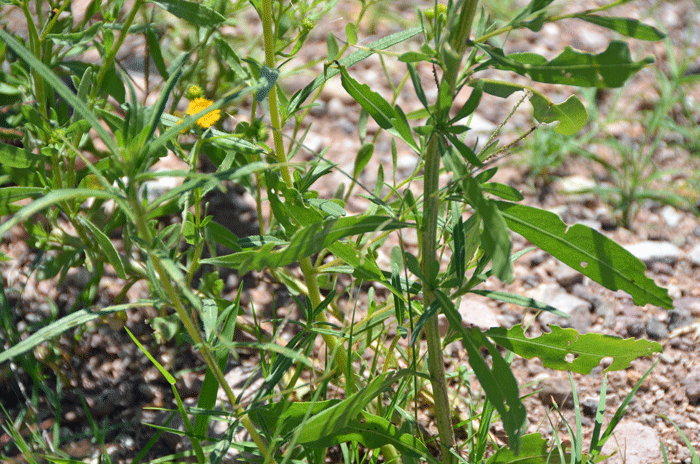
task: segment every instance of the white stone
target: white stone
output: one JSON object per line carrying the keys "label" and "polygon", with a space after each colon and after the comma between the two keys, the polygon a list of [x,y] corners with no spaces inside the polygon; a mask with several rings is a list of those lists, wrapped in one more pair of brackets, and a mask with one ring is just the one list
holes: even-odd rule
{"label": "white stone", "polygon": [[659,445],[659,434],[652,428],[630,420],[625,421],[623,420],[616,427],[611,438],[603,445],[602,454],[605,455],[615,453],[612,457],[604,462],[614,464],[646,464],[654,462],[660,462],[661,456]]}
{"label": "white stone", "polygon": [[669,227],[675,227],[679,224],[683,217],[683,215],[670,205],[665,205],[660,211],[661,216]]}
{"label": "white stone", "polygon": [[498,321],[496,311],[487,304],[482,302],[471,299],[467,296],[462,298],[459,308],[459,312],[462,317],[462,322],[464,326],[474,326],[485,330],[494,327],[499,327],[500,325]]}
{"label": "white stone", "polygon": [[691,250],[688,254],[688,257],[692,264],[699,266],[700,266],[700,244],[699,244],[694,247]]}
{"label": "white stone", "polygon": [[677,246],[669,242],[655,241],[645,241],[623,247],[647,265],[656,262],[662,262],[673,265],[679,258],[681,251]]}

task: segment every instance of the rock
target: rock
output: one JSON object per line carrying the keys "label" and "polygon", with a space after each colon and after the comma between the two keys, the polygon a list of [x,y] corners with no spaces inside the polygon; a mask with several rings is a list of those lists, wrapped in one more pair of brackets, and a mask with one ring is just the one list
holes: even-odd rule
{"label": "rock", "polygon": [[687,326],[693,323],[695,320],[691,315],[689,310],[680,308],[669,312],[669,317],[668,328],[671,332],[679,328]]}
{"label": "rock", "polygon": [[586,192],[592,189],[594,189],[597,185],[596,181],[588,177],[577,175],[569,176],[559,179],[556,183],[555,189],[564,194],[573,196],[573,200],[581,202],[589,201],[595,199],[594,195]]}
{"label": "rock", "polygon": [[540,384],[541,389],[538,395],[538,397],[544,406],[551,406],[555,403],[562,408],[571,408],[573,405],[573,401],[571,385],[570,381],[563,377],[549,377]]}
{"label": "rock", "polygon": [[682,219],[683,215],[670,205],[666,205],[660,210],[660,214],[663,219],[669,227],[673,228],[677,226]]}
{"label": "rock", "polygon": [[677,246],[669,242],[655,241],[645,241],[634,244],[625,246],[625,248],[636,257],[642,261],[648,266],[655,262],[662,262],[673,265],[679,258],[681,251]]}
{"label": "rock", "polygon": [[628,336],[632,337],[637,338],[641,337],[644,333],[645,329],[645,325],[643,321],[637,318],[627,318],[626,323],[626,329]]}
{"label": "rock", "polygon": [[685,392],[689,402],[692,404],[696,404],[700,403],[700,373],[695,373],[686,377],[683,381],[685,388]]}
{"label": "rock", "polygon": [[485,330],[494,327],[499,327],[499,324],[496,311],[487,304],[480,301],[476,301],[466,297],[461,300],[459,308],[459,312],[462,317],[462,324],[466,326],[474,326]]}
{"label": "rock", "polygon": [[658,340],[665,338],[670,334],[666,326],[656,318],[652,317],[647,321],[646,328],[647,334],[651,339]]}
{"label": "rock", "polygon": [[577,308],[589,311],[592,306],[589,302],[566,292],[562,287],[556,284],[543,284],[534,289],[528,294],[534,299],[547,304],[567,314],[571,314]]}
{"label": "rock", "polygon": [[579,272],[565,264],[560,262],[557,266],[554,277],[559,284],[563,287],[568,288],[573,286],[576,284],[581,284],[583,281],[583,275]]}
{"label": "rock", "polygon": [[691,262],[693,265],[700,266],[700,244],[699,244],[692,248],[688,254],[688,258]]}
{"label": "rock", "polygon": [[597,411],[599,400],[593,397],[586,397],[581,401],[580,405],[584,414],[589,417],[594,417]]}
{"label": "rock", "polygon": [[614,464],[646,464],[659,461],[661,457],[659,445],[659,436],[655,429],[632,420],[623,420],[618,424],[613,433],[613,437],[610,438],[602,448],[602,454],[606,455],[614,453],[612,457],[604,462]]}
{"label": "rock", "polygon": [[700,317],[700,298],[696,297],[682,297],[680,298],[674,299],[674,310],[683,309],[688,310],[692,317]]}

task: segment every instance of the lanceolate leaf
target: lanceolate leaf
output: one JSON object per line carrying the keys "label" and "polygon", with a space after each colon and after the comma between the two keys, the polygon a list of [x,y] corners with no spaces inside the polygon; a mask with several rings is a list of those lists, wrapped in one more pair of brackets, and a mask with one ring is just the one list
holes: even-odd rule
{"label": "lanceolate leaf", "polygon": [[402,432],[390,422],[380,417],[361,411],[361,420],[355,419],[347,426],[336,433],[316,442],[306,443],[305,446],[312,447],[327,448],[341,443],[356,442],[369,449],[377,449],[385,445],[392,445],[401,453],[402,457],[410,457],[418,459],[425,459],[430,462],[437,464],[439,461],[431,455],[423,442],[414,433]]}
{"label": "lanceolate leaf", "polygon": [[158,0],[151,2],[162,7],[172,14],[193,24],[203,27],[211,27],[223,22],[226,18],[216,11],[199,3],[183,0]]}
{"label": "lanceolate leaf", "polygon": [[346,91],[373,117],[380,127],[385,129],[389,129],[393,127],[392,120],[396,115],[393,107],[380,95],[372,90],[365,84],[361,84],[350,76],[344,67],[341,67],[341,82]]}
{"label": "lanceolate leaf", "polygon": [[276,243],[269,243],[256,250],[246,251],[220,257],[201,260],[205,263],[217,265],[243,270],[260,270],[266,267],[277,267],[286,266],[320,251],[341,239],[350,236],[366,233],[389,230],[413,226],[412,224],[394,220],[384,216],[354,217],[342,217],[310,225],[299,229],[293,236],[286,247],[275,251]]}
{"label": "lanceolate leaf", "polygon": [[[482,79],[484,92],[503,98],[505,98],[518,91],[526,91],[530,92],[530,100],[534,110],[534,115],[538,122],[547,123],[559,122],[559,124],[554,128],[555,132],[565,135],[572,135],[579,131],[587,121],[587,113],[585,108],[581,102],[576,96],[572,96],[560,104],[556,104],[542,94],[531,87],[519,84],[501,81]],[[475,85],[480,82],[476,81]]]}
{"label": "lanceolate leaf", "polygon": [[523,436],[521,441],[522,443],[520,452],[516,454],[513,450],[507,447],[501,448],[485,462],[488,464],[505,464],[509,463],[526,464],[538,464],[542,463],[555,464],[562,464],[558,450],[548,445],[550,441],[545,439],[538,433],[528,434]]}
{"label": "lanceolate leaf", "polygon": [[[354,52],[338,61],[341,66],[349,67],[367,58],[379,50],[383,50],[397,44],[407,40],[422,32],[420,26],[395,33],[371,43],[365,48]],[[298,110],[306,99],[320,86],[327,80],[336,75],[341,71],[337,68],[332,68],[328,67],[323,74],[315,79],[303,89],[294,94],[287,107],[287,114],[292,114]]]}
{"label": "lanceolate leaf", "polygon": [[634,19],[621,17],[611,17],[587,14],[583,14],[576,17],[597,25],[603,27],[613,30],[625,36],[648,41],[657,41],[665,38],[666,34],[653,27]]}
{"label": "lanceolate leaf", "polygon": [[625,339],[606,335],[591,333],[581,335],[574,329],[565,329],[554,325],[550,326],[552,331],[533,338],[526,337],[522,325],[518,324],[510,329],[498,327],[489,330],[484,333],[496,343],[517,354],[528,359],[539,357],[545,367],[557,370],[567,370],[582,374],[589,374],[593,368],[597,366],[603,357],[613,357],[613,362],[606,368],[605,372],[624,369],[628,368],[633,360],[643,356],[649,356],[653,353],[662,351],[661,344],[645,340]]}
{"label": "lanceolate leaf", "polygon": [[133,303],[113,306],[95,311],[87,309],[79,310],[54,322],[47,326],[40,329],[30,336],[5,351],[0,352],[0,364],[12,358],[28,351],[32,349],[36,346],[59,335],[72,328],[83,325],[91,321],[108,315],[117,312],[124,311],[131,308],[147,306],[152,306],[154,301],[143,300]]}
{"label": "lanceolate leaf", "polygon": [[[456,331],[462,336],[463,344],[468,353],[469,363],[485,392],[487,397],[500,414],[507,434],[510,446],[517,455],[520,447],[520,439],[526,419],[526,410],[520,399],[518,385],[508,364],[493,344],[477,329],[466,329],[462,324],[461,317],[454,305],[446,295],[439,290],[435,290],[435,295],[452,329]],[[492,369],[483,358],[480,349],[482,345],[486,347],[491,355],[493,364]]]}
{"label": "lanceolate leaf", "polygon": [[547,83],[602,88],[621,87],[629,77],[654,61],[652,57],[648,57],[636,62],[632,60],[630,52],[626,43],[621,41],[612,41],[604,52],[596,55],[577,51],[568,46],[559,56],[548,62],[543,56],[530,52],[505,55],[502,49],[482,46],[480,47],[492,57],[480,66],[479,70],[493,67],[503,70],[512,71],[522,75],[528,75],[535,81]]}
{"label": "lanceolate leaf", "polygon": [[672,309],[672,301],[666,290],[656,285],[654,281],[645,275],[645,265],[617,243],[589,227],[579,224],[568,227],[556,214],[536,208],[506,202],[496,201],[497,205],[510,229],[520,234],[534,244],[574,269],[611,290],[623,290],[632,296],[635,304],[642,306],[648,303]]}

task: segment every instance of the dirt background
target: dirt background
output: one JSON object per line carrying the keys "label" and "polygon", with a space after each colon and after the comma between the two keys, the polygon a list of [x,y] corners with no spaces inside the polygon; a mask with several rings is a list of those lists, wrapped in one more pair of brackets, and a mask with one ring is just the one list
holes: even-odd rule
{"label": "dirt background", "polygon": [[[609,291],[570,271],[544,252],[532,251],[515,263],[515,281],[507,286],[489,280],[482,288],[507,290],[546,301],[572,316],[561,320],[544,313],[538,317],[516,306],[475,297],[463,302],[460,309],[466,322],[485,327],[531,322],[532,335],[552,324],[574,327],[580,331],[659,340],[664,353],[633,362],[629,369],[608,374],[606,421],[610,418],[634,385],[654,363],[654,370],[640,388],[607,451],[621,451],[607,462],[662,463],[659,441],[666,447],[669,462],[690,463],[691,453],[676,429],[663,416],[670,418],[697,448],[700,443],[700,357],[698,351],[700,340],[700,221],[689,211],[644,201],[629,231],[615,226],[614,213],[597,195],[566,193],[583,182],[611,182],[606,172],[590,162],[571,157],[554,169],[546,182],[528,179],[527,152],[513,150],[500,159],[497,180],[515,187],[525,195],[524,203],[558,212],[567,224],[585,223],[624,245],[645,244],[647,275],[666,288],[674,301],[674,311],[651,306],[637,307],[625,293]],[[163,423],[167,414],[148,407],[172,408],[174,404],[169,386],[123,331],[105,320],[71,332],[55,341],[62,354],[52,358],[50,348],[41,345],[34,352],[49,368],[45,385],[56,387],[60,377],[63,390],[42,391],[39,408],[31,407],[25,422],[39,424],[38,434],[49,441],[57,413],[60,417],[61,449],[79,460],[107,451],[115,462],[128,462],[154,432],[143,423]],[[617,15],[639,18],[668,32],[671,45],[629,40],[635,60],[651,54],[657,61],[629,81],[618,120],[606,129],[615,137],[641,140],[645,127],[628,118],[659,103],[654,83],[658,72],[670,74],[669,49],[676,60],[689,56],[694,68],[700,66],[700,10],[693,0],[669,2],[637,1],[612,11]],[[36,281],[35,267],[40,255],[25,243],[26,233],[19,227],[3,238],[0,250],[13,259],[0,264],[3,281],[18,329],[33,328],[52,313],[51,301],[62,315],[73,306],[89,275],[83,270],[72,270],[64,281]],[[326,157],[350,173],[360,143],[357,133],[358,108],[335,79],[329,82],[307,121],[312,125],[298,160],[309,160],[326,147]],[[513,367],[526,399],[530,432],[538,431],[548,437],[557,430],[566,442],[566,430],[559,416],[550,409],[552,397],[562,406],[564,419],[574,424],[568,375],[543,369],[540,361],[516,358]],[[546,26],[540,34],[519,31],[511,35],[506,51],[536,51],[551,59],[567,45],[599,54],[616,35],[586,23],[569,20]],[[127,325],[178,379],[177,389],[188,405],[194,405],[203,376],[201,359],[186,346],[153,343],[148,319],[157,314],[146,309],[129,311]],[[299,313],[286,289],[261,272],[242,279],[234,274],[227,276],[226,291],[234,297],[239,284],[245,285],[243,300],[248,322],[254,306],[259,319],[294,317]],[[322,61],[299,73],[283,75],[279,83],[292,92],[304,86],[323,69],[326,35],[332,31],[342,42],[346,18],[356,17],[357,4],[342,1],[332,12],[320,20],[302,51],[290,65]],[[700,198],[691,181],[699,178],[700,166],[697,145],[672,132],[654,155],[653,169],[669,170],[656,187],[686,189],[686,194]],[[429,7],[431,2],[385,2],[361,24],[359,45],[416,24],[415,7]],[[255,215],[251,197],[235,188],[229,195],[212,199],[215,218],[246,235],[254,231]],[[11,419],[27,406],[32,379],[10,362],[0,368],[0,394]],[[485,99],[473,121],[468,143],[483,143],[518,101],[520,96],[507,100]],[[587,376],[573,375],[583,413],[584,438],[589,439],[606,363]],[[237,392],[253,391],[260,377],[257,352],[241,350],[227,368],[227,377]],[[391,93],[377,55],[351,68],[353,76],[388,97]],[[377,141],[374,157],[359,179],[362,184],[373,188],[379,163],[392,173],[390,139],[382,134]],[[499,137],[506,143],[533,126],[528,103],[518,109]],[[119,58],[136,80],[143,77],[143,43],[136,38]],[[692,117],[678,113],[677,118],[689,126],[700,124],[700,84],[684,86]],[[109,306],[125,283],[107,274],[96,302],[100,306]],[[396,179],[406,178],[415,168],[418,158],[400,143]],[[153,457],[181,450],[186,444],[175,435],[166,434],[153,449]],[[105,447],[95,445],[81,400],[82,395],[93,418],[105,429]],[[448,345],[448,372],[455,372],[466,364],[465,354],[458,344]],[[322,179],[321,195],[329,198],[346,178],[338,171]],[[420,108],[408,83],[396,101],[407,112]],[[534,85],[558,102],[574,90]],[[388,77],[397,85],[406,69],[388,58]],[[435,93],[430,67],[419,68],[429,100]],[[351,213],[364,211],[368,203],[354,196],[345,208]],[[12,439],[6,434],[0,437],[0,452],[13,455]],[[146,285],[136,285],[127,294],[131,302],[146,295]],[[261,26],[253,15],[245,21],[246,33],[255,35]],[[437,432],[428,412],[420,414],[427,431]],[[380,267],[389,263],[390,240],[379,258]],[[419,48],[416,41],[397,46],[398,52]],[[576,9],[599,6],[595,1],[576,2]],[[515,250],[526,248],[529,243],[515,235]],[[418,240],[407,234],[403,242],[414,250]],[[231,129],[246,109],[223,123]],[[492,429],[497,440],[504,440],[499,422]],[[610,95],[604,92],[600,100],[604,112]],[[598,153],[616,163],[614,152]],[[414,194],[420,194],[420,185],[409,185]],[[11,421],[3,414],[0,423],[8,427]],[[378,131],[370,120],[368,134]],[[498,4],[486,4],[497,12]]]}

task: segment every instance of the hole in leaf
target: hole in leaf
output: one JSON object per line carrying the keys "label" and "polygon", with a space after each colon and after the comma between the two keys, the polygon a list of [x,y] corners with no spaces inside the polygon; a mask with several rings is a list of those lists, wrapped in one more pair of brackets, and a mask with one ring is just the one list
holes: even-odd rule
{"label": "hole in leaf", "polygon": [[588,264],[586,261],[582,261],[581,260],[580,265],[582,268],[586,268]]}
{"label": "hole in leaf", "polygon": [[578,356],[577,354],[573,353],[568,353],[565,357],[565,361],[570,364],[573,363]]}

